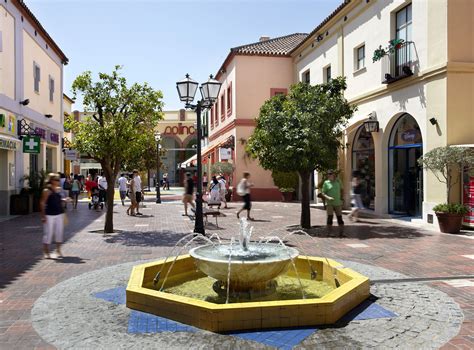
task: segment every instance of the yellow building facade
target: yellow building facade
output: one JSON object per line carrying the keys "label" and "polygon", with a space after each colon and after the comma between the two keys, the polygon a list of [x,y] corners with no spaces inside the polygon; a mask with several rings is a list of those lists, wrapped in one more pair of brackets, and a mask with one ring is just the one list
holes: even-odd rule
{"label": "yellow building facade", "polygon": [[[63,171],[61,143],[63,132],[63,65],[67,64],[68,59],[28,8],[22,1],[14,0],[0,3],[0,173],[0,215],[9,215],[9,199],[11,195],[19,192],[23,185],[22,179],[24,175],[42,170],[49,171]],[[36,154],[23,154],[22,138],[28,134],[34,134],[40,136],[40,152]]]}
{"label": "yellow building facade", "polygon": [[[345,146],[340,155],[340,168],[346,191],[346,203],[350,203],[349,191],[352,172],[357,171],[362,174],[364,185],[364,205],[379,214],[388,214],[435,222],[436,218],[432,210],[435,204],[447,201],[445,187],[433,175],[420,167],[416,162],[419,157],[435,147],[449,145],[474,144],[474,52],[472,48],[474,41],[474,2],[469,0],[450,1],[446,0],[428,1],[422,0],[352,0],[341,5],[312,32],[305,41],[293,51],[295,81],[304,81],[314,84],[321,83],[336,76],[345,76],[347,80],[346,99],[359,108],[345,129],[344,140]],[[388,47],[390,40],[395,40],[392,50],[379,59],[373,60],[375,51],[380,47]],[[378,130],[368,131],[366,125],[369,120],[378,123]],[[460,201],[461,187],[453,191],[453,201]]]}

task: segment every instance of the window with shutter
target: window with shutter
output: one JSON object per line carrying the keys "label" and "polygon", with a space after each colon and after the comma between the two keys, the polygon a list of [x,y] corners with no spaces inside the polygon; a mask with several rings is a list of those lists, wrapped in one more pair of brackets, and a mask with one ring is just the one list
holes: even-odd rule
{"label": "window with shutter", "polygon": [[50,102],[53,102],[54,100],[54,93],[55,89],[54,84],[54,80],[51,76],[49,79],[49,98]]}
{"label": "window with shutter", "polygon": [[40,69],[39,65],[35,62],[34,63],[34,70],[33,68],[34,76],[34,91],[39,93],[39,87],[41,78],[40,77]]}

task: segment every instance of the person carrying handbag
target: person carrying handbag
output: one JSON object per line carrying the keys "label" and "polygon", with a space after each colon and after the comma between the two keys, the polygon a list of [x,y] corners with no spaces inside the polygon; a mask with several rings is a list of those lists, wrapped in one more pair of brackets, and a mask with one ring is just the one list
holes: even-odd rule
{"label": "person carrying handbag", "polygon": [[41,220],[43,224],[44,233],[43,236],[43,247],[44,257],[48,259],[50,258],[49,246],[52,244],[53,238],[56,244],[57,256],[58,258],[62,258],[61,245],[63,241],[64,226],[65,222],[64,211],[64,204],[66,200],[61,195],[62,190],[60,186],[60,178],[58,174],[50,173],[47,178],[46,185],[42,193],[40,201],[40,206]]}

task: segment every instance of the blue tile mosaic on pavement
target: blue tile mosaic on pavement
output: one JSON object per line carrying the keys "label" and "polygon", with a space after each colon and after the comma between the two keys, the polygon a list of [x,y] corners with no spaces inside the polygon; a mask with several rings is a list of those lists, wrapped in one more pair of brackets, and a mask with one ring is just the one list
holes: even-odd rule
{"label": "blue tile mosaic on pavement", "polygon": [[[308,328],[299,328],[277,329],[247,331],[227,332],[224,334],[239,337],[243,339],[258,342],[284,350],[291,349],[316,331],[318,328],[310,327]],[[197,332],[197,328],[168,319],[139,311],[131,310],[128,326],[128,333],[136,334],[141,333],[180,332]],[[381,318],[391,318],[399,316],[377,304],[372,299],[368,299],[362,303],[347,314],[339,321],[344,322],[349,322],[355,320],[363,320]],[[92,296],[118,305],[126,303],[126,288],[121,286],[92,294]]]}

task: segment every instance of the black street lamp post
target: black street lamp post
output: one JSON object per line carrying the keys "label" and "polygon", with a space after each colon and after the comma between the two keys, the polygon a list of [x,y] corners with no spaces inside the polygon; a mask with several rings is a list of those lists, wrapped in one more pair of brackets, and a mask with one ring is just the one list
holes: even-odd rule
{"label": "black street lamp post", "polygon": [[160,165],[161,167],[160,160],[160,143],[161,137],[160,133],[155,133],[155,140],[157,144],[157,170],[155,178],[156,180],[156,203],[159,204],[161,203],[160,182]]}
{"label": "black street lamp post", "polygon": [[210,108],[217,99],[220,90],[221,84],[211,76],[207,82],[201,84],[200,90],[202,98],[196,104],[192,104],[199,84],[190,78],[188,73],[186,74],[186,78],[176,84],[180,100],[185,103],[185,107],[196,112],[197,122],[197,165],[198,179],[196,195],[196,202],[195,225],[194,232],[205,235],[202,200],[202,167],[201,150],[202,130],[201,113],[203,109]]}

